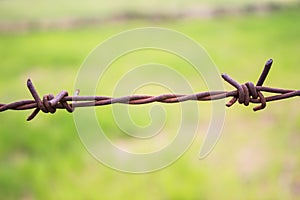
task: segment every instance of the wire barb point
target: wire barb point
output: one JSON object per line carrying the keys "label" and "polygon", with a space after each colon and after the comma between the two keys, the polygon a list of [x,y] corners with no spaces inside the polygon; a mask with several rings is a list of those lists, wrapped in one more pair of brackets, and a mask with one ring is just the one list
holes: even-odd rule
{"label": "wire barb point", "polygon": [[264,67],[263,72],[261,74],[261,76],[260,76],[258,81],[256,85],[258,86],[262,86],[270,70],[273,63],[273,60],[271,59],[269,59],[266,63]]}

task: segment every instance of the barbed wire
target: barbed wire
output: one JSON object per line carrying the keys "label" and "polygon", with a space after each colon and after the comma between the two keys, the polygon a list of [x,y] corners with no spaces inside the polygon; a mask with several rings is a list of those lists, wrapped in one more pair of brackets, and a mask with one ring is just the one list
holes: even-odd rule
{"label": "barbed wire", "polygon": [[[105,105],[118,103],[125,104],[144,104],[156,102],[165,103],[175,103],[194,100],[195,101],[209,101],[232,97],[232,98],[226,105],[228,108],[238,101],[241,104],[248,106],[250,103],[261,104],[253,108],[254,112],[265,108],[267,102],[280,100],[293,97],[300,96],[300,90],[293,90],[268,87],[262,86],[271,68],[273,61],[272,59],[267,61],[256,85],[251,82],[248,82],[244,84],[240,84],[226,74],[221,75],[223,79],[231,85],[236,88],[236,90],[230,91],[215,91],[201,92],[199,93],[186,95],[182,94],[163,94],[158,96],[142,95],[135,95],[116,98],[101,96],[78,96],[80,91],[76,89],[75,96],[68,96],[68,91],[62,91],[56,96],[51,94],[45,95],[41,99],[31,80],[27,79],[27,86],[34,100],[23,100],[14,102],[7,104],[0,104],[0,112],[8,110],[23,110],[34,109],[27,119],[27,122],[31,120],[41,111],[45,113],[55,113],[57,109],[65,109],[71,113],[78,107],[102,106]],[[275,95],[266,97],[261,93],[264,92],[275,93]],[[71,103],[67,102],[71,101]]]}

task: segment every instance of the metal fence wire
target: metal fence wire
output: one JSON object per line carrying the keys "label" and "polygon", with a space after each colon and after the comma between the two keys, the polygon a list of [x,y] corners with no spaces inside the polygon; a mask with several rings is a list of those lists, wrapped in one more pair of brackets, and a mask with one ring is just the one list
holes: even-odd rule
{"label": "metal fence wire", "polygon": [[[27,122],[31,120],[41,111],[45,113],[55,113],[57,109],[65,109],[71,113],[78,107],[100,106],[117,103],[126,104],[145,104],[154,102],[167,103],[175,103],[194,100],[195,101],[211,101],[231,97],[231,100],[225,105],[228,107],[232,106],[236,101],[247,106],[251,103],[260,105],[253,108],[254,112],[265,108],[267,102],[280,100],[293,97],[300,96],[300,90],[294,90],[268,87],[262,86],[271,68],[273,61],[271,58],[266,63],[262,72],[256,85],[251,82],[243,84],[238,83],[227,74],[221,74],[222,78],[236,89],[232,91],[211,91],[185,95],[186,94],[163,94],[158,96],[142,95],[135,95],[116,98],[101,96],[79,96],[79,90],[77,90],[75,96],[69,96],[67,91],[62,91],[56,96],[51,94],[45,95],[41,99],[31,80],[27,79],[27,86],[34,100],[25,100],[17,101],[7,104],[0,104],[0,112],[3,112],[7,110],[23,110],[34,109],[27,119]],[[265,97],[262,92],[273,93],[273,96]]]}

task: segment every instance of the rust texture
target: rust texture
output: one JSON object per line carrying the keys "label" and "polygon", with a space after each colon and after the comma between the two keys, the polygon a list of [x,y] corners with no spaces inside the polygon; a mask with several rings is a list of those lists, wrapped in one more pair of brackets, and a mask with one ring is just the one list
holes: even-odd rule
{"label": "rust texture", "polygon": [[[300,96],[300,90],[293,90],[268,87],[262,86],[265,80],[273,63],[273,59],[269,59],[266,63],[263,71],[256,85],[250,82],[243,84],[238,83],[227,74],[222,74],[222,78],[236,89],[232,91],[210,91],[187,95],[181,94],[163,94],[158,96],[142,95],[135,95],[116,98],[101,96],[78,96],[80,90],[76,91],[76,96],[69,96],[67,91],[62,91],[56,96],[51,94],[45,95],[41,99],[36,90],[31,80],[27,79],[27,86],[34,100],[23,100],[14,102],[7,104],[0,104],[0,112],[8,110],[23,110],[34,109],[34,110],[27,119],[27,122],[31,120],[41,111],[45,113],[55,113],[57,109],[64,109],[71,113],[78,107],[99,106],[118,103],[127,104],[144,104],[156,102],[165,103],[175,103],[194,100],[195,101],[208,101],[221,99],[231,97],[231,100],[225,105],[229,107],[233,105],[236,101],[247,106],[251,103],[260,104],[252,109],[255,111],[261,110],[265,108],[267,102],[280,100],[293,97]],[[263,92],[273,93],[273,96],[264,97]]]}

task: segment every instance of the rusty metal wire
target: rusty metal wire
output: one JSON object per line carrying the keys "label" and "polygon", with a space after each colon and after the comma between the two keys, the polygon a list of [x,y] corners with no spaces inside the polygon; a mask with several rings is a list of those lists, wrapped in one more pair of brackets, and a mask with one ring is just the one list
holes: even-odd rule
{"label": "rusty metal wire", "polygon": [[[229,97],[233,98],[225,105],[229,107],[233,105],[236,101],[247,106],[251,103],[260,105],[253,108],[254,112],[265,108],[267,102],[280,100],[293,97],[300,96],[300,90],[294,90],[266,87],[262,86],[268,74],[274,60],[271,59],[267,61],[256,85],[251,82],[248,82],[244,84],[240,84],[226,74],[222,74],[222,78],[231,85],[236,88],[236,90],[230,91],[210,91],[187,95],[179,94],[163,94],[158,96],[140,95],[127,96],[116,98],[101,96],[78,96],[79,90],[77,91],[75,96],[68,96],[68,91],[62,91],[56,96],[51,94],[45,95],[41,99],[36,90],[31,80],[27,79],[27,86],[34,100],[22,100],[7,104],[0,104],[0,112],[8,110],[20,110],[35,109],[27,119],[27,122],[31,120],[41,111],[45,113],[55,113],[57,109],[65,109],[71,113],[78,107],[100,106],[117,103],[128,104],[145,104],[154,102],[169,103],[175,103],[193,100],[200,101],[208,101],[221,99]],[[266,97],[261,93],[264,92],[275,93],[275,95]],[[71,103],[67,102],[71,101]]]}

